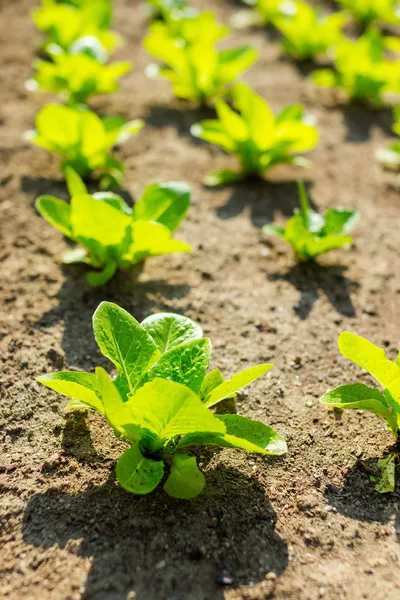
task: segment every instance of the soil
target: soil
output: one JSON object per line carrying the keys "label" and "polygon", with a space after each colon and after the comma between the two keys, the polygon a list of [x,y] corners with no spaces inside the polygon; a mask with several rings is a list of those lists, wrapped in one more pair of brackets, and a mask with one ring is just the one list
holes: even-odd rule
{"label": "soil", "polygon": [[[371,111],[357,105],[338,105],[331,94],[314,89],[304,76],[310,68],[282,58],[275,36],[259,27],[235,33],[232,43],[255,43],[261,59],[244,78],[276,108],[301,101],[317,118],[322,140],[312,155],[313,168],[305,173],[313,203],[322,210],[333,205],[359,209],[361,216],[353,248],[334,251],[315,264],[298,265],[285,244],[265,239],[260,226],[274,218],[283,221],[297,204],[296,169],[280,167],[264,182],[251,182],[217,191],[204,190],[200,181],[208,170],[233,164],[221,151],[191,138],[188,127],[209,113],[172,98],[168,83],[149,81],[143,72],[150,59],[140,45],[147,24],[138,1],[116,0],[116,27],[128,40],[117,58],[133,58],[137,66],[117,93],[90,103],[100,113],[145,118],[146,128],[117,151],[127,167],[123,194],[133,201],[150,181],[186,180],[193,186],[193,206],[178,235],[193,245],[193,254],[150,259],[138,279],[128,272],[120,273],[107,287],[94,291],[87,286],[84,267],[62,267],[60,258],[68,243],[35,212],[33,200],[43,192],[68,198],[56,158],[22,140],[23,131],[33,126],[36,111],[53,96],[27,93],[23,88],[40,41],[29,16],[35,0],[2,1],[0,27],[1,211],[0,286],[1,406],[0,597],[12,600],[134,600],[318,600],[400,599],[400,487],[393,494],[379,495],[371,484],[365,465],[382,456],[394,441],[383,421],[371,414],[347,411],[340,416],[317,402],[324,391],[339,384],[368,380],[357,367],[339,356],[336,341],[341,330],[352,330],[385,347],[393,359],[400,344],[399,194],[395,174],[383,172],[373,155],[391,137],[391,111]],[[191,503],[170,499],[161,489],[146,498],[129,495],[116,484],[114,469],[121,447],[99,415],[82,413],[64,416],[65,399],[34,382],[35,376],[63,369],[93,370],[96,365],[110,366],[97,349],[91,330],[91,315],[103,299],[115,301],[141,319],[156,311],[176,311],[199,321],[214,343],[213,367],[220,367],[227,378],[244,367],[266,361],[276,363],[270,375],[253,384],[238,400],[239,413],[264,421],[286,436],[289,451],[283,458],[265,458],[229,450],[197,452],[208,481],[204,493]],[[239,8],[226,0],[196,1],[193,6],[213,6],[226,21]]]}

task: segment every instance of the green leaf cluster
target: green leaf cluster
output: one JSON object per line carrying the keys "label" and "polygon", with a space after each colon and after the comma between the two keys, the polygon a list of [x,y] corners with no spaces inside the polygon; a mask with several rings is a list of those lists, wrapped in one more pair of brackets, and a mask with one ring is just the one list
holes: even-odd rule
{"label": "green leaf cluster", "polygon": [[60,54],[54,56],[53,62],[38,60],[33,64],[36,71],[35,76],[26,83],[27,88],[33,91],[37,90],[60,93],[69,105],[81,104],[86,103],[91,96],[98,94],[108,94],[119,90],[118,79],[127,73],[132,69],[132,63],[128,61],[123,61],[107,65],[90,56],[83,54]]}
{"label": "green leaf cluster", "polygon": [[217,369],[205,375],[211,356],[211,341],[202,337],[202,331],[198,324],[183,316],[167,313],[154,314],[139,323],[127,312],[113,303],[102,302],[93,316],[94,335],[102,354],[111,360],[119,374],[113,382],[102,368],[97,368],[95,374],[75,372],[64,372],[39,377],[38,381],[53,390],[72,398],[66,409],[89,408],[97,410],[104,415],[114,432],[129,443],[129,447],[119,458],[116,469],[117,478],[124,488],[133,494],[146,494],[154,490],[163,479],[166,466],[170,469],[163,489],[173,498],[190,499],[201,493],[205,484],[204,476],[197,466],[196,458],[180,451],[194,445],[213,445],[242,449],[263,454],[281,455],[286,452],[286,443],[278,433],[264,424],[235,414],[215,415],[209,408],[226,398],[232,398],[238,390],[268,371],[273,366],[268,364],[248,369],[226,381]]}
{"label": "green leaf cluster", "polygon": [[283,163],[301,166],[308,166],[308,162],[298,154],[314,149],[320,137],[317,128],[308,122],[302,106],[298,105],[287,106],[276,117],[265,100],[264,100],[245,84],[237,84],[232,91],[234,111],[226,102],[219,100],[215,104],[218,120],[206,120],[193,126],[191,131],[194,136],[219,146],[228,153],[235,155],[239,159],[240,171],[222,170],[210,173],[206,176],[205,183],[211,186],[222,185],[242,180],[251,175],[263,175],[268,169]]}
{"label": "green leaf cluster", "polygon": [[398,0],[338,0],[339,4],[353,15],[358,22],[365,26],[378,21],[384,23],[400,24],[400,8]]}
{"label": "green leaf cluster", "polygon": [[103,285],[110,280],[118,269],[123,269],[143,261],[149,257],[177,252],[190,252],[191,248],[185,243],[171,237],[172,232],[176,230],[186,214],[190,203],[190,189],[183,183],[149,184],[146,188],[143,195],[132,208],[119,196],[110,192],[97,192],[91,196],[79,176],[72,170],[67,167],[66,172],[68,185],[71,196],[71,204],[52,196],[40,196],[36,203],[37,210],[50,223],[70,239],[81,246],[64,257],[65,263],[77,263],[82,262],[96,269],[88,274],[88,282],[93,286]]}
{"label": "green leaf cluster", "polygon": [[289,18],[295,15],[298,3],[297,0],[244,0],[244,3],[255,9],[260,18],[260,21],[265,24],[276,25],[277,21],[283,18],[287,17]]}
{"label": "green leaf cluster", "polygon": [[385,93],[398,91],[400,87],[400,66],[399,61],[388,60],[385,56],[385,39],[377,29],[370,29],[357,40],[343,39],[336,45],[334,57],[334,70],[322,69],[315,71],[310,77],[317,86],[337,88],[344,91],[351,100],[365,102],[379,107],[383,105]]}
{"label": "green leaf cluster", "polygon": [[111,52],[122,44],[121,36],[109,29],[112,16],[112,8],[110,2],[103,0],[87,0],[83,2],[58,3],[51,1],[42,2],[42,6],[32,12],[32,18],[37,28],[47,36],[43,48],[53,54],[66,52],[73,53],[88,51],[88,47],[98,55]]}
{"label": "green leaf cluster", "polygon": [[93,112],[83,107],[71,107],[49,104],[41,109],[36,118],[36,130],[26,132],[26,138],[34,144],[60,156],[62,160],[61,170],[71,166],[84,180],[91,176],[99,177],[102,187],[120,183],[123,171],[123,165],[110,152],[114,145],[121,144],[143,127],[144,123],[139,119],[127,122],[121,117],[107,117],[103,119]]}
{"label": "green leaf cluster", "polygon": [[147,0],[149,6],[150,6],[153,18],[165,21],[171,25],[185,17],[193,16],[198,13],[184,1],[186,0]]}
{"label": "green leaf cluster", "polygon": [[299,260],[304,261],[312,260],[316,257],[333,249],[352,244],[353,238],[346,235],[353,226],[358,217],[357,212],[334,208],[329,208],[324,216],[314,211],[310,207],[303,183],[299,183],[300,202],[301,206],[288,221],[285,228],[272,224],[264,225],[263,232],[277,236],[290,244]]}
{"label": "green leaf cluster", "polygon": [[147,74],[151,77],[160,77],[169,80],[176,97],[197,102],[203,104],[226,95],[230,85],[236,78],[253,64],[258,55],[257,51],[248,45],[221,50],[216,49],[216,42],[228,33],[229,29],[217,21],[214,13],[205,11],[189,17],[185,17],[174,21],[163,22],[159,21],[152,24],[148,35],[144,40],[144,46],[149,53],[161,61],[162,65],[148,65]]}
{"label": "green leaf cluster", "polygon": [[[379,149],[376,154],[377,158],[386,168],[400,169],[400,140],[398,140],[390,143],[387,147]],[[400,106],[396,106],[394,110],[395,123],[393,127],[393,131],[400,137]]]}
{"label": "green leaf cluster", "polygon": [[295,13],[289,16],[283,16],[277,17],[274,21],[275,27],[280,31],[283,36],[281,43],[282,48],[289,54],[300,60],[312,59],[321,54],[325,54],[341,40],[342,36],[342,29],[347,20],[347,16],[343,13],[335,13],[328,16],[324,16],[315,8],[304,2],[297,1],[295,7]]}

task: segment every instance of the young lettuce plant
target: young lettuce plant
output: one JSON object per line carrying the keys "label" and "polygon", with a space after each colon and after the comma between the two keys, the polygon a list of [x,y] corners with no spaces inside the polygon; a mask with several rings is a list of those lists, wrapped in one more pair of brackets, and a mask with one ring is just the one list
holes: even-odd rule
{"label": "young lettuce plant", "polygon": [[385,59],[385,40],[378,30],[370,29],[357,40],[344,39],[336,46],[334,58],[335,70],[321,69],[314,72],[311,76],[312,81],[318,86],[342,89],[351,100],[368,103],[378,107],[384,105],[384,93],[399,90],[400,72],[398,61],[393,61]]}
{"label": "young lettuce plant", "polygon": [[108,65],[103,64],[94,58],[83,54],[74,55],[70,54],[55,55],[53,62],[38,60],[33,64],[36,71],[34,77],[26,82],[26,87],[31,91],[59,92],[69,105],[84,104],[92,95],[113,93],[119,89],[118,79],[132,70],[132,63],[128,61],[118,62]]}
{"label": "young lettuce plant", "polygon": [[282,18],[289,18],[295,15],[297,10],[298,0],[243,0],[244,4],[248,5],[252,10],[246,9],[241,10],[235,14],[232,20],[232,25],[238,29],[253,25],[258,25],[262,24],[275,26],[277,21]]}
{"label": "young lettuce plant", "polygon": [[240,164],[240,170],[236,171],[225,169],[208,174],[205,179],[205,185],[216,186],[243,180],[250,176],[263,176],[265,172],[276,165],[285,163],[304,167],[309,166],[309,162],[298,154],[313,149],[318,142],[319,137],[317,128],[307,120],[303,107],[299,105],[288,106],[275,116],[266,102],[245,84],[238,84],[232,89],[233,105],[237,113],[222,100],[216,102],[215,107],[219,120],[207,120],[193,126],[190,131],[194,136],[219,146],[227,152],[236,155]]}
{"label": "young lettuce plant", "polygon": [[150,32],[144,41],[144,46],[150,54],[162,61],[162,65],[150,64],[146,71],[149,77],[155,78],[159,77],[170,80],[175,97],[187,100],[193,100],[201,104],[205,104],[227,94],[231,83],[254,63],[258,55],[257,51],[249,46],[243,46],[220,51],[215,46],[215,42],[228,33],[228,29],[216,21],[214,14],[209,12],[203,12],[193,17],[181,19],[175,22],[175,26],[171,27],[168,23],[156,22],[151,25]]}
{"label": "young lettuce plant", "polygon": [[389,23],[400,24],[400,6],[398,0],[338,0],[341,6],[352,14],[358,22],[364,26],[368,26],[377,21],[385,23]]}
{"label": "young lettuce plant", "polygon": [[158,19],[167,22],[172,25],[174,21],[178,21],[183,18],[193,16],[198,13],[183,0],[147,0],[150,10],[151,15],[154,19]]}
{"label": "young lettuce plant", "polygon": [[72,169],[66,168],[67,185],[71,196],[71,204],[52,196],[40,196],[36,202],[36,209],[47,221],[80,246],[64,256],[64,264],[84,263],[96,270],[87,274],[88,283],[94,287],[103,285],[111,279],[118,269],[126,269],[152,256],[181,252],[190,252],[191,248],[185,243],[171,237],[172,232],[176,230],[186,214],[190,203],[190,189],[183,183],[150,184],[145,189],[143,196],[131,208],[118,195],[108,192],[98,192],[93,195],[89,194],[83,182]]}
{"label": "young lettuce plant", "polygon": [[281,16],[275,20],[275,26],[281,33],[284,37],[281,41],[281,45],[285,52],[298,59],[302,60],[313,59],[319,55],[327,53],[329,49],[335,46],[342,37],[342,29],[347,20],[347,16],[343,13],[337,13],[327,16],[321,15],[317,9],[303,2],[296,2],[296,13],[290,17]]}
{"label": "young lettuce plant", "polygon": [[376,346],[364,338],[349,332],[343,332],[339,337],[338,343],[341,354],[365,370],[382,386],[383,391],[374,388],[361,383],[340,386],[324,394],[321,399],[322,403],[335,408],[362,410],[372,412],[385,420],[389,429],[393,432],[397,441],[397,448],[384,459],[378,461],[378,467],[381,471],[381,478],[374,478],[377,483],[376,488],[380,493],[394,491],[395,483],[395,462],[398,458],[399,448],[400,404],[400,354],[395,362],[387,359],[384,350]]}
{"label": "young lettuce plant", "polygon": [[[379,149],[376,154],[377,159],[387,168],[396,170],[400,168],[400,140],[390,143],[387,147]],[[394,110],[395,123],[393,127],[393,131],[400,137],[400,106],[396,106]]]}
{"label": "young lettuce plant", "polygon": [[97,56],[107,54],[122,45],[122,37],[108,28],[110,20],[109,6],[106,2],[86,2],[81,8],[68,4],[46,3],[32,12],[32,19],[39,30],[46,34],[47,38],[44,44],[44,50],[52,55],[65,52],[74,53],[88,51],[96,52]]}
{"label": "young lettuce plant", "polygon": [[132,135],[140,131],[144,124],[140,119],[126,122],[121,117],[107,117],[102,119],[93,112],[86,109],[49,104],[41,109],[36,118],[36,130],[26,131],[26,138],[34,144],[58,155],[62,158],[61,169],[71,167],[84,179],[94,176],[100,179],[100,183],[103,188],[120,183],[122,179],[123,167],[122,163],[109,153],[115,145],[124,143]]}
{"label": "young lettuce plant", "polygon": [[201,493],[205,484],[204,476],[197,466],[195,457],[185,453],[188,447],[200,445],[224,446],[269,455],[280,455],[286,453],[286,443],[278,433],[263,423],[235,414],[216,414],[209,410],[226,398],[233,398],[239,390],[269,371],[273,365],[265,364],[247,369],[225,381],[218,369],[206,374],[211,355],[211,341],[202,337],[202,331],[198,324],[183,316],[167,313],[155,314],[139,323],[127,312],[113,303],[102,302],[93,316],[94,335],[102,354],[111,360],[118,371],[118,377],[113,382],[102,368],[97,368],[95,374],[76,372],[63,372],[38,377],[38,381],[53,390],[72,398],[65,410],[89,408],[102,413],[116,434],[130,445],[117,461],[116,474],[122,487],[134,494],[147,494],[154,490],[163,478],[166,466],[170,471],[163,488],[172,498],[191,499]]}
{"label": "young lettuce plant", "polygon": [[299,182],[300,207],[288,221],[285,228],[272,224],[265,225],[263,231],[267,234],[271,234],[282,239],[291,245],[299,261],[308,261],[331,250],[352,244],[353,238],[345,234],[350,231],[358,217],[358,212],[339,209],[328,209],[324,217],[310,208],[304,184]]}

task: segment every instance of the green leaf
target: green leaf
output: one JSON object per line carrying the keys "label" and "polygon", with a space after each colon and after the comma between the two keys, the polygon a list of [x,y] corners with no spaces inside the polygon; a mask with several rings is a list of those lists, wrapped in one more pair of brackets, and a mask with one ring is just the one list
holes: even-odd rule
{"label": "green leaf", "polygon": [[220,369],[215,369],[206,375],[202,383],[200,391],[200,396],[203,400],[218,386],[224,382]]}
{"label": "green leaf", "polygon": [[222,124],[217,120],[205,120],[200,123],[194,124],[190,130],[191,134],[195,137],[219,146],[227,152],[235,152],[237,144],[235,140],[229,135]]}
{"label": "green leaf", "polygon": [[163,461],[157,461],[146,458],[141,454],[138,444],[135,444],[121,455],[117,463],[116,470],[117,477],[122,487],[132,493],[142,495],[152,492],[159,485],[164,473],[164,465]]}
{"label": "green leaf", "polygon": [[396,364],[387,358],[384,350],[376,346],[367,340],[355,334],[348,332],[341,332],[338,342],[340,353],[361,367],[374,377],[383,387],[388,387],[392,382],[400,377],[400,368]]}
{"label": "green leaf", "polygon": [[350,211],[342,209],[328,209],[325,215],[325,223],[322,232],[324,235],[337,234],[347,233],[353,226],[357,220],[359,215],[356,211]]}
{"label": "green leaf", "polygon": [[93,327],[95,338],[103,355],[109,358],[118,370],[119,375],[115,383],[124,400],[126,399],[129,393],[134,393],[150,366],[159,358],[159,352],[156,345],[151,337],[129,313],[115,304],[108,302],[102,302],[97,309],[93,316]]}
{"label": "green leaf", "polygon": [[190,187],[181,182],[173,182],[162,184],[151,184],[147,186],[142,197],[134,206],[134,218],[149,221],[155,221],[164,225],[171,231],[175,231],[185,216],[190,205]]}
{"label": "green leaf", "polygon": [[337,76],[332,70],[328,69],[320,69],[315,71],[310,75],[311,79],[314,84],[320,87],[327,88],[335,87],[337,83]]}
{"label": "green leaf", "polygon": [[177,449],[189,446],[198,445],[213,445],[246,450],[250,452],[260,453],[266,455],[281,455],[287,452],[287,448],[286,443],[283,437],[278,434],[274,429],[260,422],[238,415],[217,415],[217,418],[223,422],[226,427],[226,432],[223,434],[217,434],[200,431],[186,435],[178,442]]}
{"label": "green leaf", "polygon": [[327,392],[321,397],[320,402],[329,406],[344,409],[348,409],[365,410],[373,413],[381,417],[386,420],[388,425],[395,434],[398,428],[395,416],[390,409],[386,400],[379,390],[372,388],[361,383],[340,386]]}
{"label": "green leaf", "polygon": [[275,135],[275,118],[274,114],[268,105],[266,101],[257,94],[247,85],[240,83],[235,86],[232,93],[235,105],[240,111],[248,127],[249,136],[260,150],[265,150],[270,147]]}
{"label": "green leaf", "polygon": [[203,474],[196,465],[196,458],[185,454],[174,455],[171,467],[171,472],[164,486],[164,490],[172,497],[179,499],[191,499],[197,496],[202,492],[205,485],[205,478]]}
{"label": "green leaf", "polygon": [[235,171],[228,169],[219,169],[221,170],[214,171],[207,174],[204,179],[204,185],[211,187],[215,187],[227,185],[243,181],[246,178],[247,174],[239,171]]}
{"label": "green leaf", "polygon": [[377,466],[380,470],[380,474],[379,477],[375,477],[371,476],[372,481],[376,482],[375,489],[380,493],[390,493],[395,491],[395,471],[397,456],[395,453],[390,455],[386,458],[377,461]]}
{"label": "green leaf", "polygon": [[68,190],[71,197],[77,195],[87,194],[88,192],[86,187],[82,180],[79,176],[73,169],[69,167],[65,167],[64,172],[65,172]]}
{"label": "green leaf", "polygon": [[260,377],[271,369],[275,365],[271,364],[262,364],[247,369],[238,374],[234,375],[230,380],[226,381],[214,389],[207,397],[204,402],[207,407],[211,407],[213,406],[222,400],[230,397],[241,389]]}
{"label": "green leaf", "polygon": [[[36,381],[53,390],[76,400],[87,408],[95,409],[104,414],[104,408],[101,400],[98,394],[98,390],[97,381],[95,375],[87,373],[71,371],[71,372],[66,371],[37,377]],[[72,409],[71,402],[68,406],[68,410]]]}
{"label": "green leaf", "polygon": [[134,408],[135,422],[148,432],[142,441],[154,452],[163,447],[168,441],[176,436],[195,431],[208,431],[216,433],[225,433],[225,425],[212,414],[204,405],[196,394],[185,385],[161,379],[154,379],[139,389],[131,398]]}
{"label": "green leaf", "polygon": [[117,270],[117,263],[114,261],[108,261],[105,265],[101,271],[92,271],[87,274],[87,279],[89,283],[92,287],[99,287],[106,284],[109,280],[110,281],[115,274]]}
{"label": "green leaf", "polygon": [[36,201],[35,205],[40,215],[45,219],[53,226],[57,228],[64,235],[73,239],[73,234],[71,228],[71,207],[67,202],[52,196],[40,196]]}
{"label": "green leaf", "polygon": [[148,317],[141,322],[141,327],[145,329],[152,338],[157,346],[158,350],[162,353],[166,352],[175,347],[190,341],[200,339],[203,334],[201,327],[195,322],[184,316],[172,313],[156,313]]}
{"label": "green leaf", "polygon": [[283,239],[285,238],[285,230],[284,228],[271,223],[271,224],[264,225],[262,229],[265,234],[269,235],[273,235],[278,238]]}
{"label": "green leaf", "polygon": [[239,47],[231,48],[220,52],[219,59],[220,67],[219,80],[224,83],[229,83],[237,78],[240,74],[248,69],[257,59],[259,54],[257,50],[251,46],[245,45]]}
{"label": "green leaf", "polygon": [[211,358],[211,341],[207,338],[197,340],[193,340],[180,345],[164,353],[161,357],[150,369],[147,374],[148,379],[160,378],[181,383],[187,386],[198,394]]}

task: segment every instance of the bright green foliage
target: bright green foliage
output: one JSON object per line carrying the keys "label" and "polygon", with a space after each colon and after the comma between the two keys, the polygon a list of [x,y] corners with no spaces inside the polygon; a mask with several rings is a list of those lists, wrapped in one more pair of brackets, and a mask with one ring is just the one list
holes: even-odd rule
{"label": "bright green foliage", "polygon": [[[352,409],[369,411],[383,418],[394,435],[398,438],[400,423],[400,359],[393,361],[387,359],[384,350],[376,346],[367,340],[350,332],[343,332],[339,337],[339,349],[342,355],[349,359],[369,373],[383,388],[382,392],[375,388],[370,387],[361,383],[340,386],[324,394],[320,400],[323,404],[342,409]],[[376,489],[381,492],[392,491],[390,481],[394,481],[393,463],[389,461],[378,461],[378,467],[383,471]]]}
{"label": "bright green foliage", "polygon": [[257,51],[249,46],[242,46],[220,51],[215,46],[215,42],[228,33],[228,28],[216,21],[214,13],[208,12],[203,12],[191,18],[184,18],[176,21],[173,27],[168,23],[156,22],[151,25],[150,32],[144,41],[144,46],[149,53],[161,61],[162,65],[149,65],[147,72],[150,77],[161,77],[170,81],[176,97],[188,100],[194,100],[201,104],[226,95],[230,84],[235,81],[237,77],[251,66],[257,58]]}
{"label": "bright green foliage", "polygon": [[216,103],[218,120],[207,120],[193,126],[191,132],[194,136],[219,146],[239,159],[240,171],[222,170],[208,174],[204,183],[211,186],[221,185],[242,180],[251,175],[261,175],[274,166],[284,163],[308,167],[308,162],[298,154],[313,149],[319,140],[318,130],[314,125],[308,123],[302,106],[298,105],[288,106],[275,116],[266,102],[245,84],[237,84],[232,91],[234,110],[226,103],[221,100]]}
{"label": "bright green foliage", "polygon": [[100,177],[102,187],[117,184],[122,180],[123,164],[109,153],[114,146],[123,143],[132,135],[138,132],[144,125],[143,121],[139,119],[127,122],[123,118],[117,117],[107,117],[102,119],[95,113],[83,108],[62,106],[50,104],[41,109],[36,118],[36,130],[26,132],[26,138],[34,144],[60,156],[62,160],[61,165],[62,171],[67,167],[73,168],[82,178],[86,179],[90,176]]}
{"label": "bright green foliage", "polygon": [[60,93],[69,105],[84,103],[93,95],[113,93],[119,89],[118,79],[127,73],[132,69],[132,65],[129,61],[119,62],[109,65],[103,64],[94,58],[83,54],[74,55],[70,54],[55,55],[53,62],[38,60],[33,64],[36,69],[35,77],[27,82],[27,88],[32,91],[39,90]]}
{"label": "bright green foliage", "polygon": [[185,243],[171,238],[171,233],[177,228],[187,212],[190,202],[190,190],[184,183],[151,184],[147,186],[141,199],[131,208],[118,195],[108,192],[100,192],[90,195],[79,176],[68,167],[66,171],[68,187],[72,197],[70,204],[60,199],[50,196],[42,196],[35,202],[39,213],[52,225],[58,229],[66,236],[82,246],[64,256],[65,263],[84,263],[97,270],[88,274],[88,281],[93,286],[103,285],[111,279],[117,270],[127,268],[152,256],[167,254],[177,252],[190,252],[191,248]]}
{"label": "bright green foliage", "polygon": [[41,4],[45,7],[50,7],[59,4],[64,4],[71,5],[79,9],[86,8],[89,6],[96,6],[96,12],[102,15],[102,19],[101,21],[104,27],[111,25],[112,18],[113,14],[113,9],[112,0],[42,0]]}
{"label": "bright green foliage", "polygon": [[301,208],[296,210],[294,215],[288,221],[285,228],[274,225],[267,225],[262,229],[265,233],[274,235],[282,239],[291,245],[299,260],[304,261],[310,260],[333,249],[342,247],[351,244],[353,240],[346,233],[351,229],[358,217],[357,212],[340,209],[328,209],[324,217],[311,209],[309,203],[303,183],[299,183],[300,202]]}
{"label": "bright green foliage", "polygon": [[276,19],[274,23],[276,28],[282,33],[283,37],[281,44],[285,51],[296,58],[303,60],[308,59],[312,59],[321,54],[324,54],[340,40],[342,36],[342,29],[347,19],[345,13],[337,13],[327,16],[322,16],[317,9],[304,2],[297,2],[295,14],[292,17],[282,16]]}
{"label": "bright green foliage", "polygon": [[148,3],[151,8],[152,14],[153,17],[167,22],[174,27],[174,22],[176,22],[183,18],[196,15],[196,11],[189,6],[184,0],[148,0]]}
{"label": "bright green foliage", "polygon": [[211,344],[209,338],[203,338],[201,328],[188,318],[170,313],[153,314],[140,324],[127,312],[113,303],[102,302],[93,316],[94,335],[103,355],[110,359],[118,371],[117,378],[113,382],[102,368],[97,368],[95,375],[76,372],[64,372],[38,377],[38,381],[49,388],[72,398],[65,410],[88,408],[97,410],[104,415],[115,433],[131,444],[117,462],[116,473],[119,481],[126,490],[135,494],[147,494],[156,488],[164,476],[165,466],[169,467],[170,472],[163,489],[171,496],[182,499],[190,499],[200,494],[205,484],[204,476],[197,466],[195,457],[176,452],[183,448],[194,445],[214,445],[242,449],[267,455],[280,455],[286,453],[286,442],[276,431],[260,422],[236,415],[216,415],[209,408],[211,394],[220,388],[213,404],[227,397],[234,397],[237,391],[269,370],[273,365],[261,365],[236,376],[226,383],[218,370],[205,375],[211,356]]}
{"label": "bright green foliage", "polygon": [[298,3],[297,0],[244,0],[244,3],[255,8],[256,12],[260,16],[260,21],[266,24],[270,24],[275,25],[278,20],[285,17],[290,18],[296,13]]}
{"label": "bright green foliage", "polygon": [[53,54],[65,52],[76,53],[78,48],[82,51],[88,50],[85,41],[95,48],[100,44],[100,52],[111,52],[122,44],[122,38],[116,33],[108,29],[111,17],[109,2],[96,1],[85,1],[79,8],[70,4],[47,2],[33,12],[32,17],[37,28],[46,34],[47,38],[44,45],[45,50]]}
{"label": "bright green foliage", "polygon": [[350,99],[378,106],[384,105],[384,93],[398,90],[400,86],[400,66],[399,61],[393,61],[385,59],[385,40],[378,30],[370,29],[357,40],[343,39],[336,47],[334,59],[335,70],[321,69],[314,72],[311,76],[314,83],[321,87],[335,87],[345,92]]}
{"label": "bright green foliage", "polygon": [[[378,150],[376,155],[378,160],[385,166],[389,168],[400,169],[400,140],[390,143],[386,148],[382,148]],[[393,131],[400,137],[400,108],[398,105],[394,110],[395,123],[393,127]]]}
{"label": "bright green foliage", "polygon": [[339,4],[345,9],[349,11],[356,19],[360,24],[367,26],[374,22],[378,21],[382,22],[400,24],[400,5],[398,0],[338,0]]}

